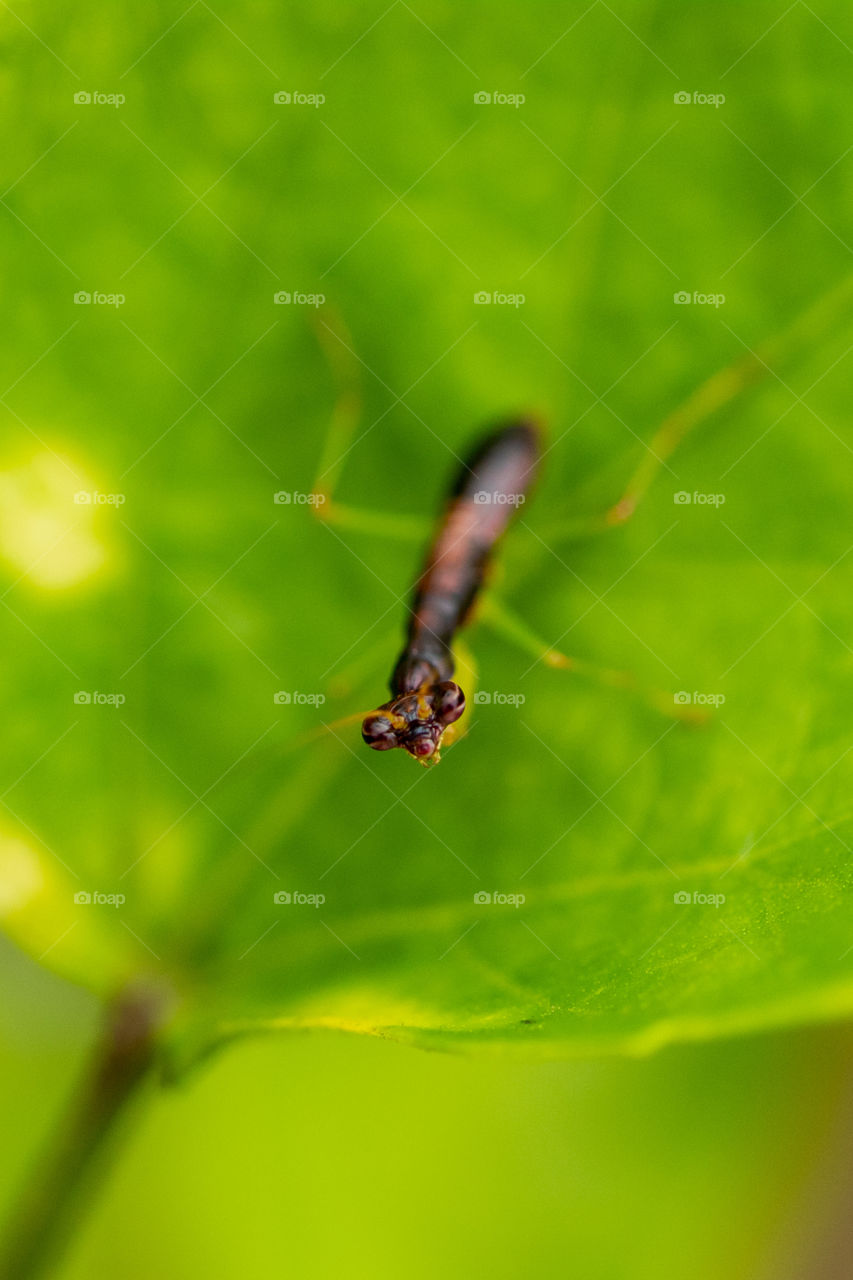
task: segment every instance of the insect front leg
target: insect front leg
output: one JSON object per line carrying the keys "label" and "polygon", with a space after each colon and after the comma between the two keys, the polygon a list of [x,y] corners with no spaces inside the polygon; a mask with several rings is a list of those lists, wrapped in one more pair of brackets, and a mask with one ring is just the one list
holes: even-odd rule
{"label": "insect front leg", "polygon": [[335,495],[346,460],[361,438],[365,437],[378,423],[364,424],[362,418],[361,364],[355,351],[351,336],[340,316],[331,309],[322,308],[315,321],[317,337],[330,369],[336,389],[336,397],[312,488],[312,511],[322,521],[340,528],[412,542],[422,541],[428,535],[429,525],[425,520],[402,513],[392,513],[352,507],[339,502]]}
{"label": "insect front leg", "polygon": [[442,749],[452,746],[467,734],[473,722],[473,709],[478,701],[477,697],[479,677],[476,661],[468,645],[458,637],[453,646],[454,666],[454,679],[464,690],[466,701],[465,709],[461,717],[445,730],[442,739]]}

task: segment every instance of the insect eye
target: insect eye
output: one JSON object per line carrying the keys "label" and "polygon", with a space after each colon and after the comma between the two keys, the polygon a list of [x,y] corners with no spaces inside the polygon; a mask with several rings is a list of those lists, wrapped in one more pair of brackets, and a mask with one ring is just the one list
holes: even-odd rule
{"label": "insect eye", "polygon": [[367,745],[376,750],[387,750],[398,746],[397,738],[390,721],[385,716],[379,715],[365,717],[362,726],[362,738]]}
{"label": "insect eye", "polygon": [[465,708],[465,696],[459,685],[451,681],[440,683],[436,688],[434,699],[434,713],[437,720],[443,725],[447,726],[459,719]]}

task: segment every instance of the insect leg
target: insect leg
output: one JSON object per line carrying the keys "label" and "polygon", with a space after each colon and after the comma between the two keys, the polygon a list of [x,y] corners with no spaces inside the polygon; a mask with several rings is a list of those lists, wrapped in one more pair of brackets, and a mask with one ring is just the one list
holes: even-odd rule
{"label": "insect leg", "polygon": [[316,315],[315,326],[318,340],[329,365],[336,388],[336,398],[312,489],[312,509],[318,518],[337,527],[388,537],[394,540],[421,541],[428,535],[429,525],[426,521],[403,513],[395,514],[350,507],[336,501],[334,494],[348,455],[355,446],[362,414],[362,402],[360,368],[350,335],[341,317],[331,309],[325,308]]}
{"label": "insect leg", "polygon": [[704,709],[676,703],[672,692],[643,684],[631,671],[611,669],[565,654],[560,650],[545,643],[525,622],[491,592],[487,592],[483,596],[479,619],[496,633],[516,644],[535,659],[553,669],[576,674],[603,686],[623,689],[667,717],[696,724],[705,723],[710,717]]}
{"label": "insect leg", "polygon": [[468,732],[471,723],[472,709],[477,700],[478,672],[476,662],[470,649],[465,642],[457,638],[454,642],[453,649],[455,668],[455,679],[465,692],[466,702],[465,710],[459,720],[448,726],[442,737],[442,749],[450,746],[459,741]]}
{"label": "insect leg", "polygon": [[603,514],[559,523],[542,531],[542,541],[574,540],[601,533],[620,526],[629,520],[670,458],[685,439],[750,387],[772,377],[778,377],[776,370],[838,328],[848,314],[853,293],[853,275],[825,294],[781,333],[752,349],[747,349],[731,364],[715,372],[690,393],[684,401],[669,413],[651,438],[642,460],[629,479],[620,497]]}

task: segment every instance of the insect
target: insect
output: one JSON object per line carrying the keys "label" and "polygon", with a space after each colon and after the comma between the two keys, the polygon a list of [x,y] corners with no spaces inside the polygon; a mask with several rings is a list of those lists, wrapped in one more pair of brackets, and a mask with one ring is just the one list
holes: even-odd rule
{"label": "insect", "polygon": [[[503,424],[483,440],[460,470],[418,580],[410,612],[405,646],[390,678],[391,699],[374,710],[344,717],[337,726],[361,721],[363,741],[375,750],[403,749],[425,766],[439,762],[441,745],[451,743],[465,709],[465,695],[454,677],[454,660],[450,646],[456,631],[468,620],[474,600],[483,587],[486,567],[493,549],[535,479],[543,451],[535,421],[521,418]],[[616,499],[598,514],[563,517],[534,536],[544,551],[564,542],[605,535],[630,521],[663,468],[676,477],[668,462],[685,438],[802,349],[803,342],[833,329],[849,308],[853,276],[820,299],[780,334],[711,374],[665,415]],[[402,513],[375,512],[339,503],[333,495],[343,464],[353,448],[360,407],[358,359],[340,319],[330,312],[318,322],[318,334],[338,383],[338,394],[313,489],[312,512],[329,527],[398,539],[424,535],[418,518]],[[663,715],[691,724],[704,724],[709,716],[703,708],[680,705],[671,692],[639,684],[630,672],[608,669],[562,652],[537,634],[501,600],[485,590],[480,618],[543,665],[633,693]],[[316,732],[335,732],[335,723]]]}
{"label": "insect", "polygon": [[438,763],[442,740],[465,711],[465,693],[453,679],[454,663],[451,647],[454,634],[468,619],[494,547],[535,479],[540,453],[538,429],[531,419],[518,419],[500,426],[481,441],[459,471],[415,589],[404,646],[390,678],[391,699],[362,720],[362,739],[376,751],[402,748],[424,765]]}

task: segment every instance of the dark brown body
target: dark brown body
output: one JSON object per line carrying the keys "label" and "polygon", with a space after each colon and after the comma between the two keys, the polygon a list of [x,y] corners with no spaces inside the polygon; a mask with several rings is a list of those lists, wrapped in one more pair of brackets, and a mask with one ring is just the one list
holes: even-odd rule
{"label": "dark brown body", "polygon": [[464,712],[464,693],[451,679],[454,668],[451,645],[454,633],[464,623],[483,578],[492,549],[525,498],[535,477],[539,456],[538,432],[532,421],[520,418],[491,432],[470,455],[458,475],[416,587],[404,647],[390,680],[392,700],[363,722],[363,738],[370,746],[382,750],[401,745],[418,758],[436,757],[444,729]]}

